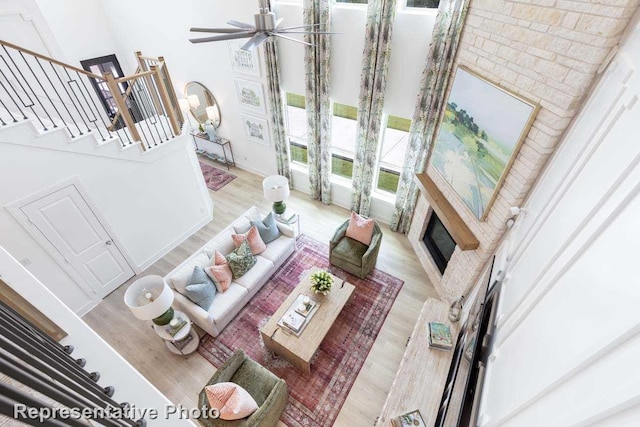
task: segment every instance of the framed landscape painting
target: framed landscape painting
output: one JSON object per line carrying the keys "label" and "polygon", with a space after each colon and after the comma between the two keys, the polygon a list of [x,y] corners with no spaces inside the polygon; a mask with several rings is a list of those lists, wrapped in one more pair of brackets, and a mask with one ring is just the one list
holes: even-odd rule
{"label": "framed landscape painting", "polygon": [[235,84],[238,98],[241,108],[249,112],[264,114],[266,113],[265,99],[263,87],[261,83],[235,78]]}
{"label": "framed landscape painting", "polygon": [[232,68],[234,72],[241,73],[258,77],[261,75],[260,71],[259,56],[258,49],[255,49],[251,52],[240,49],[247,41],[233,41],[228,41],[228,47]]}
{"label": "framed landscape painting", "polygon": [[536,116],[539,106],[486,80],[462,66],[458,66],[431,157],[430,163],[455,191],[464,203],[481,222],[485,219],[497,195],[509,169]]}
{"label": "framed landscape painting", "polygon": [[258,118],[246,115],[241,116],[244,132],[248,140],[261,144],[268,146],[270,145],[270,140],[268,124],[265,119]]}

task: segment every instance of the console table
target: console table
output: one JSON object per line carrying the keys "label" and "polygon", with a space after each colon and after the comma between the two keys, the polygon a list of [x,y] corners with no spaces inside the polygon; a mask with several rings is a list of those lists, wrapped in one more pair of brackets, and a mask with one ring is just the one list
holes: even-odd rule
{"label": "console table", "polygon": [[[216,140],[210,140],[207,134],[197,133],[192,133],[197,153],[205,156],[213,160],[221,163],[227,166],[228,171],[231,165],[235,167],[235,162],[231,146],[230,140],[221,137]],[[208,144],[213,144],[221,147],[223,155],[219,156],[206,148],[213,148],[213,146],[207,147]],[[229,152],[229,157],[227,154],[227,147]]]}
{"label": "console table", "polygon": [[419,409],[422,416],[427,426],[433,426],[436,419],[453,354],[453,350],[431,349],[428,344],[429,329],[427,324],[432,321],[437,321],[449,325],[455,342],[459,329],[458,323],[453,324],[447,319],[449,307],[441,301],[429,298],[425,303],[411,336],[399,368],[376,425],[386,427],[391,426],[390,420],[397,416]]}

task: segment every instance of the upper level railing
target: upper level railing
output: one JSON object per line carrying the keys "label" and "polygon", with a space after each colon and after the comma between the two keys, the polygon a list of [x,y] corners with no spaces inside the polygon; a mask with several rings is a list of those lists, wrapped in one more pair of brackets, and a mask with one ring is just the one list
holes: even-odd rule
{"label": "upper level railing", "polygon": [[166,63],[162,57],[157,58],[145,57],[139,52],[135,52],[139,67],[133,75],[116,78],[110,73],[100,75],[87,71],[0,39],[0,126],[32,118],[42,130],[64,127],[72,139],[90,133],[96,133],[103,142],[118,136],[124,149],[139,142],[144,151],[153,148],[180,134],[184,120],[175,95]]}

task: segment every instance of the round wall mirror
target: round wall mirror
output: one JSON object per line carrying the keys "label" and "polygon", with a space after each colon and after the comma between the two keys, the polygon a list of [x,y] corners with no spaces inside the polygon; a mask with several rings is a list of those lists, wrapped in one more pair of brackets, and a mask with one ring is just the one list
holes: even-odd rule
{"label": "round wall mirror", "polygon": [[185,97],[189,102],[190,112],[199,124],[204,124],[207,120],[211,120],[215,128],[218,128],[221,122],[221,116],[218,104],[214,96],[205,86],[198,82],[192,81],[187,84],[185,88]]}

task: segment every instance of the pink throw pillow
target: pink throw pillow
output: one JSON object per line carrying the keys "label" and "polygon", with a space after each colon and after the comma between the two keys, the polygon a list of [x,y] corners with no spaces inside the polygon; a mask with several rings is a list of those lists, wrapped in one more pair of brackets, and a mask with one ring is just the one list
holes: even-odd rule
{"label": "pink throw pillow", "polygon": [[227,382],[206,386],[205,391],[211,408],[219,409],[220,413],[220,419],[225,420],[236,420],[244,418],[250,415],[258,409],[257,403],[247,391],[235,383]]}
{"label": "pink throw pillow", "polygon": [[266,250],[266,245],[260,236],[256,226],[252,226],[246,234],[233,234],[232,238],[237,249],[245,239],[248,241],[253,255],[256,255]]}
{"label": "pink throw pillow", "polygon": [[368,246],[370,245],[372,239],[375,221],[372,219],[368,219],[361,216],[354,212],[351,212],[349,223],[346,232],[346,236],[358,241]]}
{"label": "pink throw pillow", "polygon": [[206,274],[212,279],[216,287],[217,291],[222,293],[229,289],[232,279],[232,273],[230,268],[227,263],[226,258],[220,252],[216,250],[209,266],[204,269]]}

